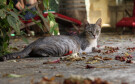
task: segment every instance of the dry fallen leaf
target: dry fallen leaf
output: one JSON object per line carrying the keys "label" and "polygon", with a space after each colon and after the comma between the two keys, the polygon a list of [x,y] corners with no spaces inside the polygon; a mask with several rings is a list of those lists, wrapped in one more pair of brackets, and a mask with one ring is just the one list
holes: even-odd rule
{"label": "dry fallen leaf", "polygon": [[14,51],[18,51],[20,50],[16,47],[11,47],[13,48],[9,48],[12,49]]}
{"label": "dry fallen leaf", "polygon": [[60,59],[52,61],[43,62],[43,64],[53,64],[60,63]]}
{"label": "dry fallen leaf", "polygon": [[91,79],[89,78],[85,78],[78,76],[74,77],[71,77],[64,80],[63,84],[111,84],[109,82],[105,81],[100,78]]}
{"label": "dry fallen leaf", "polygon": [[81,61],[87,58],[83,57],[77,56],[67,56],[65,57],[64,57],[59,58],[63,61]]}
{"label": "dry fallen leaf", "polygon": [[127,50],[131,51],[135,51],[135,47],[128,47]]}
{"label": "dry fallen leaf", "polygon": [[86,63],[87,64],[92,64],[102,61],[103,62],[104,61],[101,56],[95,55],[97,56],[91,57],[90,56]]}
{"label": "dry fallen leaf", "polygon": [[68,66],[72,64],[71,62],[70,62],[65,64]]}
{"label": "dry fallen leaf", "polygon": [[86,65],[86,69],[88,69],[95,68],[95,67],[90,65]]}
{"label": "dry fallen leaf", "polygon": [[65,77],[61,74],[56,74],[55,77]]}
{"label": "dry fallen leaf", "polygon": [[101,50],[94,49],[93,52],[101,53]]}
{"label": "dry fallen leaf", "polygon": [[97,56],[92,57],[97,60],[98,59],[102,59],[102,56],[101,56],[95,55]]}
{"label": "dry fallen leaf", "polygon": [[130,61],[129,59],[125,62],[128,63],[133,63],[131,59]]}
{"label": "dry fallen leaf", "polygon": [[24,75],[11,74],[4,74],[3,77],[8,77],[15,78],[24,77]]}
{"label": "dry fallen leaf", "polygon": [[112,58],[106,57],[104,57],[103,60],[112,60]]}
{"label": "dry fallen leaf", "polygon": [[86,64],[94,64],[100,61],[96,60],[92,60],[94,61],[86,62]]}
{"label": "dry fallen leaf", "polygon": [[108,50],[104,52],[102,53],[104,54],[110,54],[118,51],[120,49],[117,47],[113,47],[105,46],[105,50]]}
{"label": "dry fallen leaf", "polygon": [[17,62],[17,60],[9,60],[6,62]]}
{"label": "dry fallen leaf", "polygon": [[86,52],[82,52],[83,55],[87,55],[87,53]]}
{"label": "dry fallen leaf", "polygon": [[124,61],[128,60],[127,59],[126,57],[122,56],[115,56],[115,60]]}
{"label": "dry fallen leaf", "polygon": [[126,61],[126,63],[134,63],[134,61],[130,60],[134,57],[130,55],[131,54],[125,53],[124,52],[125,56],[115,56],[115,60],[117,60],[122,61],[120,62]]}
{"label": "dry fallen leaf", "polygon": [[50,78],[50,79],[46,77],[43,77],[40,82],[34,83],[37,84],[112,84],[108,82],[104,80],[103,80],[100,78],[95,78],[91,77],[91,78],[79,76],[80,75],[72,75],[72,76],[63,80],[63,83],[59,83],[55,82],[54,77]]}
{"label": "dry fallen leaf", "polygon": [[41,81],[34,84],[60,84],[54,81],[55,79],[55,77],[51,77],[50,79],[46,77],[44,77],[40,80]]}

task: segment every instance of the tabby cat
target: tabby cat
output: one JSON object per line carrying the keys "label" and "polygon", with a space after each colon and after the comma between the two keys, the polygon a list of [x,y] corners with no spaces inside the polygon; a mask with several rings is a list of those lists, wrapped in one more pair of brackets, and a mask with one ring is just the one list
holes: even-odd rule
{"label": "tabby cat", "polygon": [[73,36],[59,35],[55,36],[45,37],[39,39],[35,41],[29,45],[23,50],[22,51],[8,54],[1,57],[0,56],[0,61],[4,61],[6,60],[18,58],[18,56],[22,58],[23,57],[25,57],[29,55],[32,56],[34,55],[39,56],[62,56],[71,51],[73,53],[91,52],[92,52],[92,49],[97,47],[97,40],[100,34],[101,30],[101,23],[102,21],[100,17],[95,24],[91,24],[87,23],[84,29],[86,29],[81,34]]}

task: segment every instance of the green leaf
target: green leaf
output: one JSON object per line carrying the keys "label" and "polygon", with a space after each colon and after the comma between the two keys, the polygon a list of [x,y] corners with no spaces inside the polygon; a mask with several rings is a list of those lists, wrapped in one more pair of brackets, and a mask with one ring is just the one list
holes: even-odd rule
{"label": "green leaf", "polygon": [[43,0],[43,4],[46,10],[48,11],[49,7],[49,0]]}
{"label": "green leaf", "polygon": [[52,34],[55,29],[54,25],[53,27],[50,28],[50,33]]}
{"label": "green leaf", "polygon": [[8,44],[9,43],[5,42],[3,44],[3,48],[5,51],[7,47],[8,49]]}
{"label": "green leaf", "polygon": [[47,17],[50,22],[50,28],[51,26],[50,31],[51,35],[53,33],[56,35],[58,35],[58,30],[55,29],[58,28],[58,24],[56,23],[54,14],[50,13],[49,12]]}
{"label": "green leaf", "polygon": [[56,30],[54,30],[54,35],[58,35],[58,31]]}
{"label": "green leaf", "polygon": [[8,3],[8,8],[12,9],[14,6],[13,7],[14,2],[10,0],[9,5]]}
{"label": "green leaf", "polygon": [[5,32],[3,37],[5,37],[2,39],[6,42],[10,41],[9,40],[9,37],[7,33],[8,32]]}
{"label": "green leaf", "polygon": [[20,21],[18,16],[15,12],[11,11],[9,12],[8,13],[12,16],[18,21]]}
{"label": "green leaf", "polygon": [[55,21],[55,17],[54,14],[50,13],[48,13],[48,19],[54,21]]}
{"label": "green leaf", "polygon": [[53,33],[56,35],[58,35],[58,30],[55,28],[58,28],[58,24],[54,21],[50,21],[50,27],[51,27],[50,31],[51,35]]}
{"label": "green leaf", "polygon": [[0,18],[2,18],[2,19],[6,17],[6,12],[5,14],[4,9],[0,9]]}
{"label": "green leaf", "polygon": [[7,15],[7,20],[9,24],[17,33],[17,35],[20,35],[20,30],[18,22],[13,16],[9,15],[8,17]]}
{"label": "green leaf", "polygon": [[36,15],[37,13],[40,17],[42,19],[48,22],[48,20],[42,15],[38,12],[36,10]]}

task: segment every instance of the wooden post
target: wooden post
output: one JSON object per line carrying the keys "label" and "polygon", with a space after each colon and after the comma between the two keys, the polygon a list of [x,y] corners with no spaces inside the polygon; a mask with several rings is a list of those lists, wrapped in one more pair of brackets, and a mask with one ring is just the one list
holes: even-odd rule
{"label": "wooden post", "polygon": [[85,0],[60,0],[59,9],[59,13],[60,13],[67,16],[78,19],[79,20],[83,22],[84,22],[87,17],[86,11]]}

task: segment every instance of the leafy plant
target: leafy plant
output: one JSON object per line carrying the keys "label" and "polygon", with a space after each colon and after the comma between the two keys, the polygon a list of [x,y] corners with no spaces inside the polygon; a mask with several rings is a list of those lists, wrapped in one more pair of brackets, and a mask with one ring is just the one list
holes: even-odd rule
{"label": "leafy plant", "polygon": [[[43,4],[45,8],[45,9],[48,13],[47,20],[46,17],[45,19],[43,15],[36,11],[33,12],[34,11],[28,10],[29,11],[33,13],[34,15],[35,13],[40,16],[41,20],[42,18],[43,20],[48,22],[49,24],[50,29],[49,32],[51,35],[58,35],[59,31],[57,21],[56,23],[54,14],[50,13],[49,10],[51,9],[50,4],[50,0],[43,0]],[[42,23],[38,23],[33,19],[32,18],[33,22],[35,22],[43,31],[43,25],[40,24]],[[56,1],[58,0],[54,0]]]}
{"label": "leafy plant", "polygon": [[[21,32],[19,27],[21,23],[18,16],[22,17],[23,19],[23,16],[19,14],[18,13],[16,10],[13,6],[13,4],[12,0],[10,1],[8,5],[7,5],[5,1],[7,0],[0,0],[0,56],[4,55],[5,54],[9,53],[8,47],[9,45],[9,40],[10,40],[9,36],[11,32],[11,29],[14,29],[15,30],[17,35],[22,35],[22,32]],[[50,33],[53,34],[54,32],[54,35],[58,35],[58,25],[55,20],[55,16],[51,13],[48,13],[47,21],[49,21],[51,29],[50,28]],[[47,11],[50,9],[49,0],[43,0],[44,7],[45,7]],[[45,17],[44,19],[43,15],[39,14],[36,12],[41,18],[45,20]],[[42,27],[41,23],[36,23],[36,22],[34,23],[38,24],[41,29],[42,29]],[[23,38],[27,43],[27,41],[23,36],[22,40]]]}
{"label": "leafy plant", "polygon": [[59,6],[59,4],[60,0],[49,0],[50,2],[51,11],[52,10],[56,10],[54,11],[58,12]]}
{"label": "leafy plant", "polygon": [[50,8],[49,4],[49,0],[43,0],[43,4],[46,10],[48,11]]}
{"label": "leafy plant", "polygon": [[5,0],[1,0],[0,3],[0,56],[5,54],[9,52],[8,50],[9,40],[10,39],[9,36],[11,29],[10,31],[11,27],[18,33],[16,34],[20,35],[21,34],[19,26],[21,22],[20,21],[18,17],[17,13],[16,13],[10,10],[14,10],[13,5],[12,1],[11,3],[10,1],[9,5],[7,5],[5,4]]}
{"label": "leafy plant", "polygon": [[[47,16],[50,26],[50,32],[49,30],[50,34],[54,35],[52,34],[57,35],[58,35],[59,31],[57,21],[56,23],[54,14],[50,13],[49,10],[51,9],[50,6],[49,0],[43,0],[43,4],[47,12],[48,12],[48,16]],[[54,0],[56,1],[58,0]]]}
{"label": "leafy plant", "polygon": [[58,31],[59,33],[58,29],[58,25],[55,20],[55,16],[51,13],[50,14],[49,12],[47,17],[49,21],[50,25],[50,32],[49,30],[50,34],[58,35]]}

